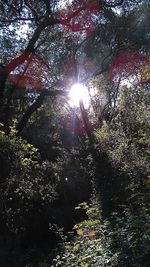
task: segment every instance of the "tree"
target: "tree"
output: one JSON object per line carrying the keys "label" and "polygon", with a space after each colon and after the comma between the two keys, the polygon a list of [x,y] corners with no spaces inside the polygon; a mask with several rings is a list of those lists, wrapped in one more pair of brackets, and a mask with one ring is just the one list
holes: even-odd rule
{"label": "tree", "polygon": [[[88,200],[92,190],[93,198],[99,196],[100,208],[92,199],[92,204],[95,213],[99,216],[99,209],[102,217],[93,220],[92,210],[88,208],[91,217],[82,223],[88,232],[89,239],[84,243],[83,229],[79,228],[77,234],[82,243],[82,253],[77,258],[70,254],[68,266],[75,260],[74,265],[78,265],[78,259],[81,265],[91,264],[92,256],[98,257],[97,249],[98,245],[105,253],[106,258],[99,258],[98,264],[115,266],[116,264],[134,266],[140,266],[142,261],[137,258],[141,249],[141,254],[145,262],[147,253],[147,237],[142,238],[137,229],[145,222],[144,230],[147,236],[147,213],[148,202],[146,196],[148,190],[147,173],[148,152],[147,93],[149,85],[149,3],[143,0],[87,1],[66,1],[65,5],[60,1],[42,0],[38,1],[28,0],[17,0],[13,1],[5,0],[0,3],[1,50],[0,83],[0,120],[4,125],[1,134],[1,165],[7,165],[6,169],[2,168],[1,182],[3,187],[1,191],[2,201],[2,224],[8,236],[12,230],[16,232],[15,237],[23,240],[22,234],[25,228],[34,233],[33,228],[32,218],[45,218],[46,226],[42,226],[41,235],[48,234],[48,226],[49,222],[53,223],[52,215],[60,226],[66,226],[66,220],[70,224],[79,217],[74,216],[73,207],[81,201]],[[68,97],[69,87],[77,82],[86,83],[88,89],[95,87],[96,94],[91,97],[91,107],[85,111],[82,101],[76,110],[69,106]],[[83,258],[84,248],[89,249],[89,243],[91,257],[89,263]],[[18,136],[26,139],[40,149],[41,159],[36,150]],[[76,253],[79,243],[77,238],[71,248]],[[11,128],[15,120],[17,131],[12,135]],[[60,196],[53,202],[56,190]],[[110,225],[105,224],[104,217],[110,220]],[[110,253],[110,248],[115,253],[115,260]],[[101,237],[101,231],[104,239],[100,242],[97,237]],[[32,216],[27,216],[26,210],[29,206],[28,213]],[[133,249],[129,247],[131,238]],[[135,210],[139,211],[139,220]],[[123,243],[121,247],[116,239]],[[63,220],[60,215],[64,211]],[[57,180],[57,186],[52,182]],[[118,213],[113,217],[113,211]],[[23,265],[29,263],[23,261]],[[94,237],[97,230],[98,235]],[[132,202],[130,207],[130,198]]]}
{"label": "tree", "polygon": [[[108,70],[108,66],[113,58],[119,53],[120,49],[125,51],[130,49],[137,50],[144,49],[143,43],[138,43],[138,47],[131,37],[130,30],[132,26],[130,22],[135,15],[135,21],[138,15],[134,14],[135,6],[135,1],[117,1],[110,3],[106,1],[94,1],[93,4],[88,1],[73,1],[71,6],[67,6],[61,9],[59,2],[43,1],[36,3],[32,1],[16,1],[16,3],[9,3],[9,1],[5,1],[0,5],[3,12],[1,16],[2,36],[5,49],[3,49],[3,57],[2,61],[4,64],[1,79],[1,96],[7,99],[7,104],[3,112],[8,111],[14,90],[9,90],[9,98],[4,92],[5,84],[7,77],[17,86],[31,89],[31,93],[28,92],[27,97],[33,94],[33,88],[39,94],[40,102],[36,92],[37,106],[34,104],[33,108],[27,108],[27,112],[26,119],[21,121],[19,127],[21,132],[29,118],[39,105],[39,103],[44,101],[44,96],[43,89],[46,89],[46,95],[61,94],[61,91],[53,93],[49,88],[62,89],[66,88],[68,78],[71,79],[71,85],[77,78],[77,72],[84,73],[79,76],[80,81],[85,81],[91,77]],[[139,27],[145,27],[145,47],[149,43],[147,32],[148,23],[145,17],[143,26],[134,27],[138,35]],[[137,1],[140,14],[146,11],[140,6],[144,6],[144,1]],[[15,30],[18,32],[13,37],[13,42],[8,39]],[[121,13],[120,17],[114,10],[116,7]],[[80,57],[81,54],[86,55],[81,62]],[[70,66],[68,74],[68,68],[66,69],[66,64]],[[58,41],[61,37],[62,46]],[[122,26],[118,32],[120,22]],[[57,53],[54,53],[54,49],[57,49]],[[82,64],[82,68],[80,72],[80,64]],[[86,28],[82,25],[87,23]],[[95,45],[91,48],[93,41]],[[127,9],[129,13],[126,15]],[[91,51],[91,56],[88,51]]]}

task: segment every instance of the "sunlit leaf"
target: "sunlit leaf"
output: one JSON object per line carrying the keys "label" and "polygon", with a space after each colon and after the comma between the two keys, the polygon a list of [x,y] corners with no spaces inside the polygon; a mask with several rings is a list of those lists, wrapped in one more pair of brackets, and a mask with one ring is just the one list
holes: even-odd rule
{"label": "sunlit leaf", "polygon": [[89,238],[90,237],[94,237],[95,236],[95,232],[92,230],[91,229],[88,233]]}
{"label": "sunlit leaf", "polygon": [[78,229],[77,232],[78,235],[82,236],[83,234],[83,229]]}

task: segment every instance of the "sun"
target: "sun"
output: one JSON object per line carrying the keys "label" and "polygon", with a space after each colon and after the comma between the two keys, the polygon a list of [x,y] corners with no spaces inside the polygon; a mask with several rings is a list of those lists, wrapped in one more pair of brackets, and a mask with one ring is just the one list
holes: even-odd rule
{"label": "sun", "polygon": [[77,83],[73,85],[70,90],[69,95],[69,102],[70,106],[75,107],[79,107],[80,103],[80,101],[82,101],[86,109],[87,108],[88,108],[90,104],[90,98],[88,90],[86,86],[82,84],[78,83]]}

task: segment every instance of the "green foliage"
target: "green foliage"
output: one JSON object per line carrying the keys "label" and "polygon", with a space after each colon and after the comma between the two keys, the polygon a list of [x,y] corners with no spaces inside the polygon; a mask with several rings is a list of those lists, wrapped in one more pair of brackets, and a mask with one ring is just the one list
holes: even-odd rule
{"label": "green foliage", "polygon": [[132,200],[132,205],[131,203],[123,207],[123,211],[121,215],[115,211],[108,220],[104,220],[101,215],[101,211],[98,205],[93,204],[89,207],[86,203],[86,209],[84,204],[76,208],[79,209],[83,207],[89,219],[76,224],[73,229],[74,233],[70,239],[71,240],[64,243],[62,254],[57,255],[53,262],[53,266],[57,267],[60,266],[85,266],[89,267],[108,266],[118,266],[141,267],[139,266],[148,267],[148,259],[150,251],[150,241],[149,220],[150,220],[148,204],[149,201],[145,195],[136,195],[131,192]]}
{"label": "green foliage", "polygon": [[123,88],[118,105],[117,115],[112,122],[111,125],[104,123],[102,128],[101,128],[96,131],[96,135],[100,146],[106,151],[109,158],[113,165],[128,176],[132,178],[136,179],[136,183],[140,178],[142,179],[148,175],[149,169],[149,130],[150,125],[148,120],[149,114],[147,99],[149,94],[146,88],[129,88],[131,89]]}
{"label": "green foliage", "polygon": [[75,234],[71,241],[64,244],[64,254],[61,256],[58,255],[54,261],[54,266],[90,266],[115,266],[114,264],[117,260],[118,256],[117,253],[112,254],[111,249],[111,234],[112,234],[109,221],[103,220],[101,214],[101,210],[96,207],[91,207],[86,204],[86,212],[88,216],[88,220],[86,220],[74,226],[74,230]]}
{"label": "green foliage", "polygon": [[[148,261],[150,237],[149,232],[149,167],[149,128],[148,91],[149,69],[148,64],[143,68],[141,78],[148,83],[141,86],[126,88],[118,87],[107,79],[117,57],[133,52],[142,54],[149,59],[149,4],[142,0],[118,1],[102,1],[91,21],[85,18],[90,15],[92,5],[95,10],[98,1],[70,1],[68,9],[58,4],[64,1],[27,1],[1,1],[1,16],[0,23],[1,30],[0,59],[2,64],[0,72],[0,120],[4,123],[5,131],[10,131],[8,136],[3,130],[3,125],[0,125],[0,225],[0,250],[4,245],[10,248],[8,255],[13,255],[20,248],[19,254],[23,253],[27,260],[21,259],[21,266],[49,267],[48,258],[43,256],[40,236],[50,250],[49,242],[55,243],[57,235],[61,236],[63,244],[62,253],[58,253],[51,266],[73,267],[114,267],[148,267]],[[89,87],[98,91],[91,99],[91,105],[88,116],[93,126],[98,128],[95,132],[97,139],[92,136],[93,142],[88,142],[84,134],[73,136],[66,126],[68,120],[75,111],[68,104],[67,92],[77,78],[81,82],[86,82]],[[72,208],[81,201],[87,201],[92,190],[92,185],[95,190],[93,200],[97,192],[101,193],[99,199],[89,205],[85,202],[79,205],[74,211],[86,214],[78,224],[72,217]],[[72,234],[67,238],[63,236],[61,230],[50,221],[51,216],[59,218],[58,223],[66,225],[69,219],[71,223],[75,221]],[[16,128],[12,125],[15,118],[18,125],[23,121],[20,133],[28,142],[16,136]],[[49,222],[53,226],[49,230],[56,235],[53,241],[47,242],[49,235],[48,228]],[[73,31],[85,21],[88,35],[85,30]],[[20,266],[18,257],[16,261],[6,265]],[[82,10],[82,2],[87,2],[87,10]],[[127,75],[131,64],[128,63],[124,68]],[[41,82],[38,90],[34,88],[32,80],[37,84]],[[18,88],[20,78],[25,89]],[[108,219],[103,217],[108,207]],[[60,89],[61,97],[55,98]],[[35,246],[39,246],[40,254],[36,250]],[[80,108],[76,114],[81,117]],[[3,255],[0,251],[0,265]],[[97,25],[91,26],[96,19]],[[40,59],[40,68],[36,57]],[[53,203],[58,193],[59,198]],[[118,65],[118,76],[120,71]],[[96,77],[91,81],[92,76]],[[67,93],[62,95],[63,91]]]}
{"label": "green foliage", "polygon": [[57,255],[52,266],[58,267],[59,266],[81,266],[88,267],[111,266],[122,267],[126,266],[131,267],[149,267],[150,241],[150,232],[149,228],[150,214],[150,198],[149,194],[150,186],[150,180],[148,175],[149,167],[149,136],[148,131],[149,127],[149,123],[147,119],[149,114],[147,101],[148,93],[147,88],[140,87],[133,90],[127,91],[127,87],[122,90],[117,108],[117,117],[115,115],[110,125],[103,121],[103,126],[96,131],[97,143],[96,149],[102,149],[106,153],[118,176],[115,180],[118,182],[117,201],[112,194],[112,201],[116,203],[114,212],[110,211],[110,216],[106,220],[102,216],[102,211],[97,201],[92,200],[90,207],[87,203],[83,203],[76,207],[76,211],[81,209],[86,212],[87,218],[74,226],[72,235],[64,242],[62,252]]}
{"label": "green foliage", "polygon": [[115,219],[114,221],[113,236],[114,242],[113,246],[117,245],[120,252],[120,256],[119,258],[120,262],[124,267],[123,263],[127,266],[133,266],[137,267],[142,266],[148,266],[149,262],[150,244],[150,232],[149,228],[150,214],[150,207],[149,203],[150,199],[147,193],[136,193],[130,192],[131,194],[128,200],[128,205],[124,206],[123,214],[120,217],[117,213],[113,215]]}
{"label": "green foliage", "polygon": [[3,131],[0,131],[0,153],[1,167],[1,195],[2,211],[1,216],[3,220],[7,226],[10,230],[16,232],[20,230],[25,230],[26,224],[32,213],[36,209],[38,209],[43,206],[44,207],[48,205],[55,199],[56,195],[55,187],[58,179],[55,170],[55,166],[47,161],[42,162],[38,150],[28,143],[22,139],[15,137],[13,128],[9,136],[5,135]]}

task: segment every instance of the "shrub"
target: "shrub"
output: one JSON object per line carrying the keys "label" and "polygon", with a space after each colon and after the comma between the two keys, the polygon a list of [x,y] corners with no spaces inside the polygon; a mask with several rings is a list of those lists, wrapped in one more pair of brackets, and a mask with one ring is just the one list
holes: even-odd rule
{"label": "shrub", "polygon": [[57,176],[55,164],[52,164],[46,161],[42,162],[38,150],[33,147],[33,146],[22,139],[16,137],[12,130],[9,136],[5,135],[3,131],[0,131],[0,159],[2,167],[1,176],[1,188],[0,192],[1,202],[1,217],[3,220],[3,224],[11,231],[16,232],[20,231],[24,231],[27,223],[28,225],[28,219],[32,223],[30,218],[33,210],[39,211],[42,207],[45,207],[51,203],[56,197],[56,193],[55,189],[57,182]]}

